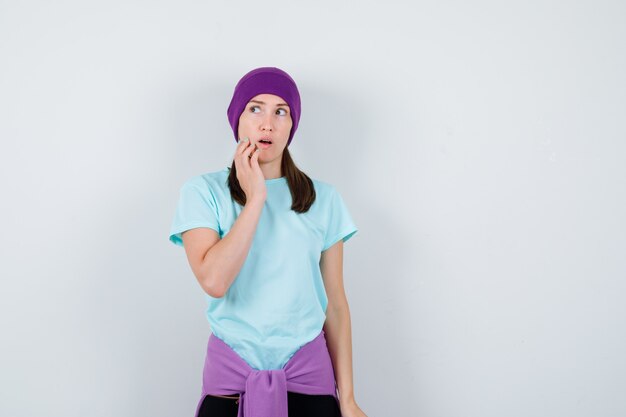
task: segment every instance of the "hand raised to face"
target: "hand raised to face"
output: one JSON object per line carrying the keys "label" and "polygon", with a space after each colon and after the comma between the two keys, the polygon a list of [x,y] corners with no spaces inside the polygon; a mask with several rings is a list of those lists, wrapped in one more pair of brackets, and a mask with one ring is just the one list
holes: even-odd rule
{"label": "hand raised to face", "polygon": [[266,188],[264,175],[258,163],[258,158],[259,154],[262,150],[250,142],[248,137],[239,140],[235,151],[234,158],[236,169],[236,175],[240,185],[246,196],[246,201],[259,200],[265,201],[267,191]]}

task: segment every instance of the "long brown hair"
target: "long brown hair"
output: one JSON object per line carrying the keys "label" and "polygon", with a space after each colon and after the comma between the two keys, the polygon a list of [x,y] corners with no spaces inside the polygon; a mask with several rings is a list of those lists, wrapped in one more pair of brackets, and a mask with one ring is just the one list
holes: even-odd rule
{"label": "long brown hair", "polygon": [[[292,204],[291,209],[299,213],[307,212],[316,199],[316,195],[314,185],[310,177],[298,168],[291,157],[287,147],[284,148],[281,163],[281,169],[283,174],[286,178],[292,197]],[[235,163],[233,159],[228,178],[228,184],[232,199],[243,206],[246,204],[246,196],[237,179]]]}

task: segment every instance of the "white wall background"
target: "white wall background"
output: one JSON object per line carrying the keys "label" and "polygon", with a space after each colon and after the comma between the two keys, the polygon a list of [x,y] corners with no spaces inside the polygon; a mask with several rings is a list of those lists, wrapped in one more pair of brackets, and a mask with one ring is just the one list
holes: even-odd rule
{"label": "white wall background", "polygon": [[191,176],[229,166],[236,145],[225,114],[236,81],[257,66],[277,66],[289,72],[300,86],[303,114],[291,150],[298,165],[310,175],[338,186],[361,232],[346,244],[344,276],[352,313],[355,399],[369,416],[472,417],[584,416],[613,417],[626,415],[625,303],[626,191],[626,4],[615,1],[531,1],[333,2],[63,1],[0,1],[0,6],[0,109],[2,218],[0,312],[0,415],[9,417],[148,416],[192,416],[200,394],[202,368],[209,328],[204,316],[204,296],[189,268],[183,251],[166,240],[181,183]]}

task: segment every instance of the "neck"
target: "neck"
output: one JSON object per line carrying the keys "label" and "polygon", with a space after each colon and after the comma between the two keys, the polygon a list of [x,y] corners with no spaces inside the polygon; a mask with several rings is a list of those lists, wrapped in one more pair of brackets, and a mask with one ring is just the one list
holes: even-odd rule
{"label": "neck", "polygon": [[266,180],[272,179],[279,178],[283,176],[280,165],[280,160],[275,160],[277,161],[272,161],[267,163],[263,163],[259,162],[260,167]]}

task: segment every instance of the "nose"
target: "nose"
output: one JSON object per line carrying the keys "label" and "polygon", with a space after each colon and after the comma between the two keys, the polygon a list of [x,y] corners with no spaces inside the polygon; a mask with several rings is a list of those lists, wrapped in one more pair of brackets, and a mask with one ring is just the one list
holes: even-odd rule
{"label": "nose", "polygon": [[263,118],[261,125],[261,130],[266,131],[272,131],[272,126],[273,128],[272,121],[272,116],[273,115],[269,114]]}

